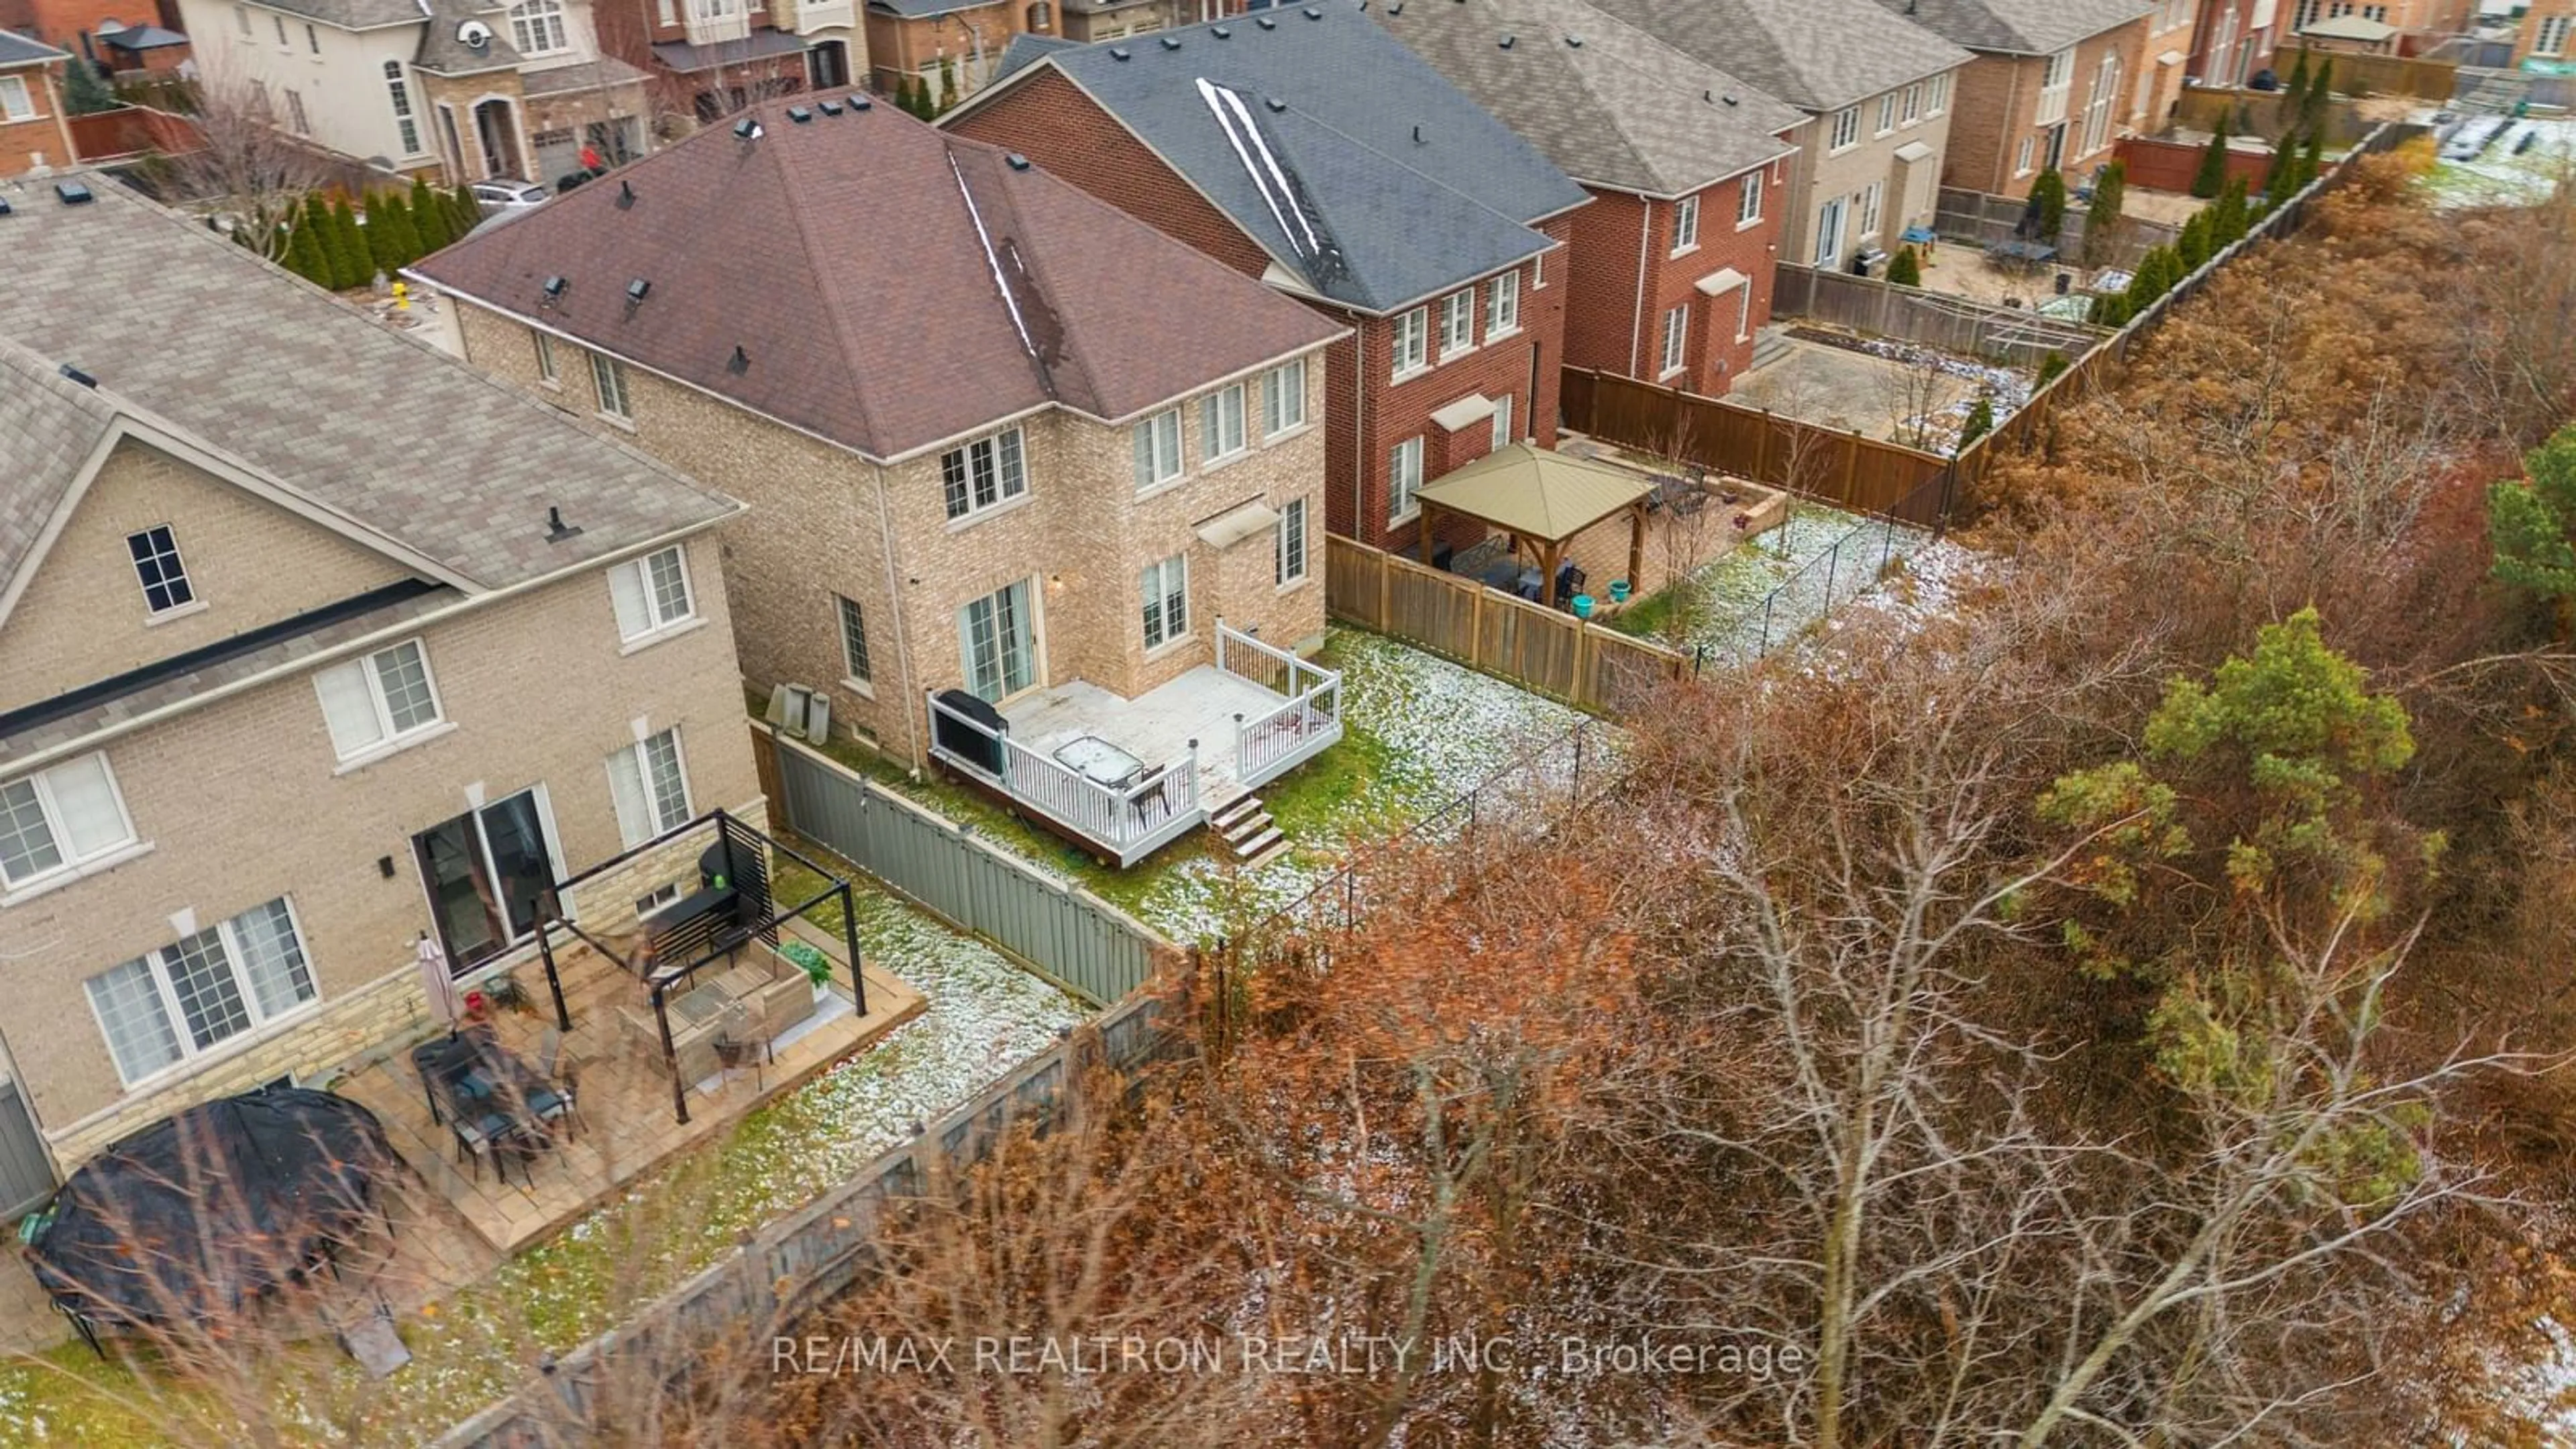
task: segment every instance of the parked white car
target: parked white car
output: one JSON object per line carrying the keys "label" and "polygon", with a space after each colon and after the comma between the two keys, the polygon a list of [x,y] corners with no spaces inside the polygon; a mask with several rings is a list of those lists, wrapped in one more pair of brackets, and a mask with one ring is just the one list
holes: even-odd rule
{"label": "parked white car", "polygon": [[473,183],[471,189],[484,216],[489,217],[506,212],[534,207],[548,200],[553,194],[548,188],[534,183],[513,179],[497,178]]}

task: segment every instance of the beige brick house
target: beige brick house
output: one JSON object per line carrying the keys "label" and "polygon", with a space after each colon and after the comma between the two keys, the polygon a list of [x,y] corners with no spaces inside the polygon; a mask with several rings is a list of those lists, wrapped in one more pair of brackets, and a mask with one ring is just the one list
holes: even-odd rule
{"label": "beige brick house", "polygon": [[[1006,717],[1011,738],[967,772],[1113,859],[1134,860],[1259,782],[1285,742],[1238,737],[1273,717],[1299,753],[1339,732],[1293,707],[1318,673],[1292,659],[1322,638],[1323,349],[1341,329],[997,148],[935,132],[886,105],[847,95],[763,106],[633,167],[620,191],[586,188],[422,263],[421,277],[460,301],[466,357],[751,503],[723,547],[745,671],[759,687],[805,686],[829,702],[829,727],[909,764],[976,765],[939,752],[930,695],[964,695],[989,736]],[[1194,739],[1197,769],[1171,771]]]}
{"label": "beige brick house", "polygon": [[2159,69],[2180,67],[2191,46],[2187,29],[2163,29],[2170,18],[2185,24],[2183,9],[2147,0],[1876,0],[1885,10],[1975,53],[1960,75],[1942,184],[1996,195],[2024,197],[2038,173],[2052,169],[2078,180],[2109,160],[2116,140],[2140,125],[2140,113],[2169,89],[2155,77]]}
{"label": "beige brick house", "polygon": [[709,809],[758,806],[713,527],[741,507],[619,443],[593,436],[108,181],[86,203],[15,195],[0,283],[0,964],[0,1059],[61,1170],[141,1124],[213,1095],[331,1070],[372,1045],[427,1024],[414,943],[429,933],[469,980],[526,959],[541,891]]}
{"label": "beige brick house", "polygon": [[1932,226],[1951,137],[1959,77],[1971,55],[1930,32],[1884,14],[1866,0],[1595,0],[1602,8],[1704,64],[1738,76],[1803,113],[1804,121],[1782,133],[1797,148],[1773,197],[1754,201],[1781,214],[1778,261],[1840,269],[1865,250],[1894,254],[1908,228]]}

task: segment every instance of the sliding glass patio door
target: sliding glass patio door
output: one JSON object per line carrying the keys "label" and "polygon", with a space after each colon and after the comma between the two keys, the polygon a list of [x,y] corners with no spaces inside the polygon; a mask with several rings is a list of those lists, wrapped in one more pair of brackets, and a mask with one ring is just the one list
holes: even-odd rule
{"label": "sliding glass patio door", "polygon": [[1027,689],[1035,682],[1033,621],[1031,617],[1028,584],[1024,579],[968,604],[959,613],[961,656],[968,689],[988,702],[996,702]]}
{"label": "sliding glass patio door", "polygon": [[453,970],[460,974],[527,939],[536,926],[548,890],[563,868],[542,785],[536,786],[446,821],[414,836],[415,853],[439,933]]}

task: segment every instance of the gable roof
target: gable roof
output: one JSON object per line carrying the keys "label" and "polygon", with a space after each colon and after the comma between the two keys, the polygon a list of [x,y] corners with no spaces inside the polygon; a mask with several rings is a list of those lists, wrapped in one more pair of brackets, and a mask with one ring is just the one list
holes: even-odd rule
{"label": "gable roof", "polygon": [[1554,245],[1528,224],[1583,203],[1588,195],[1543,156],[1350,3],[1322,1],[1043,54],[966,101],[959,115],[1049,69],[1063,75],[1184,177],[1311,293],[1367,311],[1388,312],[1521,261]]}
{"label": "gable roof", "polygon": [[255,6],[323,22],[342,29],[354,31],[424,23],[425,15],[419,0],[247,0]]}
{"label": "gable roof", "polygon": [[[996,147],[938,131],[857,94],[764,102],[735,120],[763,128],[755,141],[715,126],[620,170],[616,181],[584,187],[422,261],[414,270],[432,282],[876,458],[890,460],[1054,403],[1112,422],[1342,335],[1328,319]],[[561,299],[548,304],[541,289],[551,275],[568,280]],[[651,284],[644,301],[629,304],[630,282]]]}
{"label": "gable roof", "polygon": [[0,479],[8,482],[0,491],[0,587],[5,587],[35,547],[62,499],[69,495],[116,419],[117,407],[94,391],[65,377],[58,368],[0,338]]}
{"label": "gable roof", "polygon": [[[0,372],[0,417],[28,410],[40,421],[4,435],[31,460],[58,459],[67,428],[101,439],[98,405],[151,419],[213,460],[463,587],[493,589],[545,577],[632,546],[715,522],[740,508],[622,443],[570,425],[532,396],[484,378],[426,344],[394,332],[253,254],[95,174],[84,177],[96,200],[72,207],[23,191],[0,224],[0,334],[33,359]],[[35,542],[77,478],[56,463],[0,467],[0,589],[25,571]],[[63,364],[97,379],[88,403],[63,392]],[[546,541],[549,506],[583,531],[559,542]]]}
{"label": "gable roof", "polygon": [[67,53],[15,32],[0,29],[0,69],[15,68],[61,61],[68,58]]}
{"label": "gable roof", "polygon": [[2332,39],[2344,39],[2368,42],[2379,42],[2401,33],[2398,27],[2355,13],[2318,20],[2299,31],[2298,35]]}
{"label": "gable roof", "polygon": [[1812,112],[1839,110],[1887,90],[1967,63],[1973,57],[1931,31],[1892,17],[1869,0],[1594,0],[1600,8],[1701,61],[1741,77],[1777,99]]}
{"label": "gable roof", "polygon": [[[420,17],[424,22],[413,60],[415,67],[434,73],[459,76],[518,68],[525,60],[510,39],[505,6],[486,0],[420,0]],[[465,22],[479,20],[491,34],[480,47],[466,45],[460,34]]]}
{"label": "gable roof", "polygon": [[2049,55],[2097,34],[2135,20],[2159,8],[2148,0],[1877,0],[1881,6],[1960,45],[1976,50],[2025,55]]}
{"label": "gable roof", "polygon": [[1656,196],[1682,195],[1792,152],[1776,133],[1803,123],[1804,114],[1734,76],[1673,48],[1582,0],[1442,0],[1438,3],[1379,5],[1368,12],[1461,90],[1545,153],[1559,168],[1580,181]]}

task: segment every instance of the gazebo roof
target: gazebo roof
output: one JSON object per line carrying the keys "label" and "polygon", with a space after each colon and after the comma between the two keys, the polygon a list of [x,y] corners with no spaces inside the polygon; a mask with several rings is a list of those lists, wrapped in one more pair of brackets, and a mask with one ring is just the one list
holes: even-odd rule
{"label": "gazebo roof", "polygon": [[1640,475],[1612,465],[1522,444],[1512,444],[1447,475],[1420,490],[1418,498],[1427,505],[1485,521],[1524,537],[1547,542],[1563,542],[1595,523],[1626,510],[1651,494],[1651,484]]}

